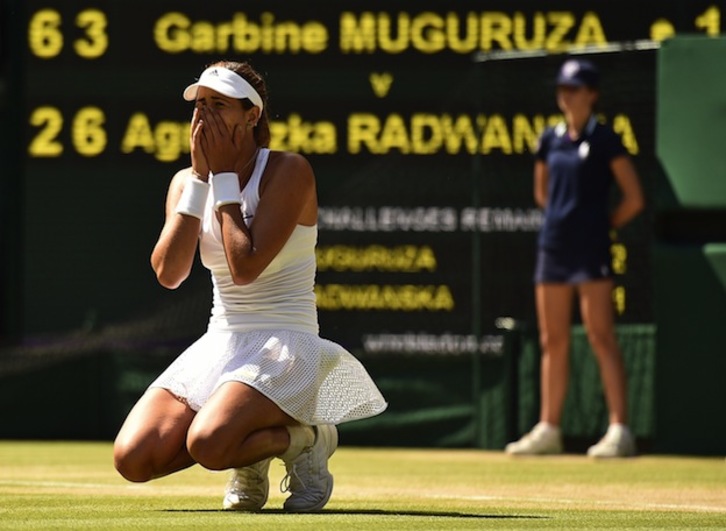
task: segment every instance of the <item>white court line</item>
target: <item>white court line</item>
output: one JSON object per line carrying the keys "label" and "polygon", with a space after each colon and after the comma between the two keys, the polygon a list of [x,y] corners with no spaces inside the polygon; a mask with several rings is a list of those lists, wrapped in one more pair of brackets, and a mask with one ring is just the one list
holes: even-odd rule
{"label": "white court line", "polygon": [[0,486],[19,486],[38,487],[55,488],[59,487],[64,488],[107,488],[111,487],[116,488],[120,487],[124,488],[133,487],[137,487],[134,485],[100,484],[88,483],[63,482],[39,481],[15,480],[0,480]]}
{"label": "white court line", "polygon": [[[679,510],[713,512],[726,512],[726,506],[661,503],[643,503],[615,500],[611,501],[537,497],[512,497],[487,495],[461,496],[425,495],[421,497],[433,499],[483,501],[543,503],[574,505],[583,505],[590,504],[608,506],[622,506],[636,509],[655,510]],[[131,490],[142,490],[152,488],[152,486],[131,484],[108,484],[86,483],[14,480],[14,481],[0,480],[0,486],[22,486],[33,487],[90,489],[109,488]]]}
{"label": "white court line", "polygon": [[489,501],[513,502],[517,501],[541,503],[554,503],[574,505],[596,504],[611,506],[623,506],[638,509],[669,509],[712,512],[726,512],[726,506],[695,505],[691,504],[677,504],[648,502],[644,503],[633,502],[618,500],[593,500],[535,497],[511,497],[484,495],[468,496],[459,496],[427,495],[426,498],[454,500]]}

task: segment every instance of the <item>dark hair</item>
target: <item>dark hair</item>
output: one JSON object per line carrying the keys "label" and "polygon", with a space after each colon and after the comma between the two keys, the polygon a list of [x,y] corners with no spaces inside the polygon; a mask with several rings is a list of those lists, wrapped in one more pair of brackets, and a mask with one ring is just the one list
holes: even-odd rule
{"label": "dark hair", "polygon": [[[233,71],[239,75],[249,83],[257,92],[263,101],[264,109],[253,131],[253,133],[256,143],[261,147],[269,147],[270,139],[270,129],[268,117],[269,113],[268,108],[268,96],[265,82],[261,75],[247,62],[239,62],[222,60],[207,66],[220,66]],[[240,100],[245,110],[252,108],[255,105],[247,98]]]}

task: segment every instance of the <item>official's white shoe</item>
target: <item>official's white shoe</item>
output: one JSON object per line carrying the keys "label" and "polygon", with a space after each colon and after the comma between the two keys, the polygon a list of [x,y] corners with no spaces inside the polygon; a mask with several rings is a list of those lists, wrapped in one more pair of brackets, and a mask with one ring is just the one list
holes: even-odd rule
{"label": "official's white shoe", "polygon": [[303,450],[301,454],[290,462],[285,462],[287,474],[283,480],[281,487],[283,492],[289,492],[290,496],[285,501],[283,506],[286,511],[295,512],[315,512],[321,510],[329,501],[333,488],[333,477],[328,470],[328,460],[338,446],[338,432],[334,425],[319,425],[315,427],[316,437],[313,445]]}
{"label": "official's white shoe", "polygon": [[512,455],[539,455],[558,454],[563,452],[561,431],[558,427],[548,424],[540,422],[529,432],[517,441],[507,444],[505,448],[506,453]]}
{"label": "official's white shoe", "polygon": [[630,457],[635,455],[636,451],[635,441],[629,429],[623,425],[611,425],[606,433],[598,443],[590,447],[587,452],[588,456],[598,458]]}
{"label": "official's white shoe", "polygon": [[268,458],[247,467],[234,469],[226,488],[223,503],[223,508],[228,510],[247,511],[260,511],[267,501],[269,492],[269,483],[268,472],[272,458]]}

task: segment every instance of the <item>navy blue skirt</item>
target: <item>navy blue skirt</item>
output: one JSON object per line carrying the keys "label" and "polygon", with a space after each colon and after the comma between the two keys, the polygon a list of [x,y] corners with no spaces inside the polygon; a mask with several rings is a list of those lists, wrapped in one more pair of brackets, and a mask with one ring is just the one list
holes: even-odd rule
{"label": "navy blue skirt", "polygon": [[559,250],[545,249],[538,249],[534,278],[535,283],[557,283],[576,284],[596,280],[611,279],[613,276],[609,249],[593,253],[580,253],[564,252]]}

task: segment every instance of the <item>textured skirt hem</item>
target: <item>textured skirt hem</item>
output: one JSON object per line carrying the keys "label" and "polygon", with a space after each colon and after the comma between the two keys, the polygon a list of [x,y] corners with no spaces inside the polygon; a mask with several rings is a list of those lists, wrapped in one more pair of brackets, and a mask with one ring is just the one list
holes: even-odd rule
{"label": "textured skirt hem", "polygon": [[284,412],[300,422],[307,424],[337,424],[378,415],[386,409],[387,403],[368,373],[359,361],[340,345],[310,333],[286,330],[259,330],[252,332],[229,332],[210,330],[181,354],[149,387],[165,388],[198,412],[212,395],[223,383],[236,381],[249,385],[271,400]]}

